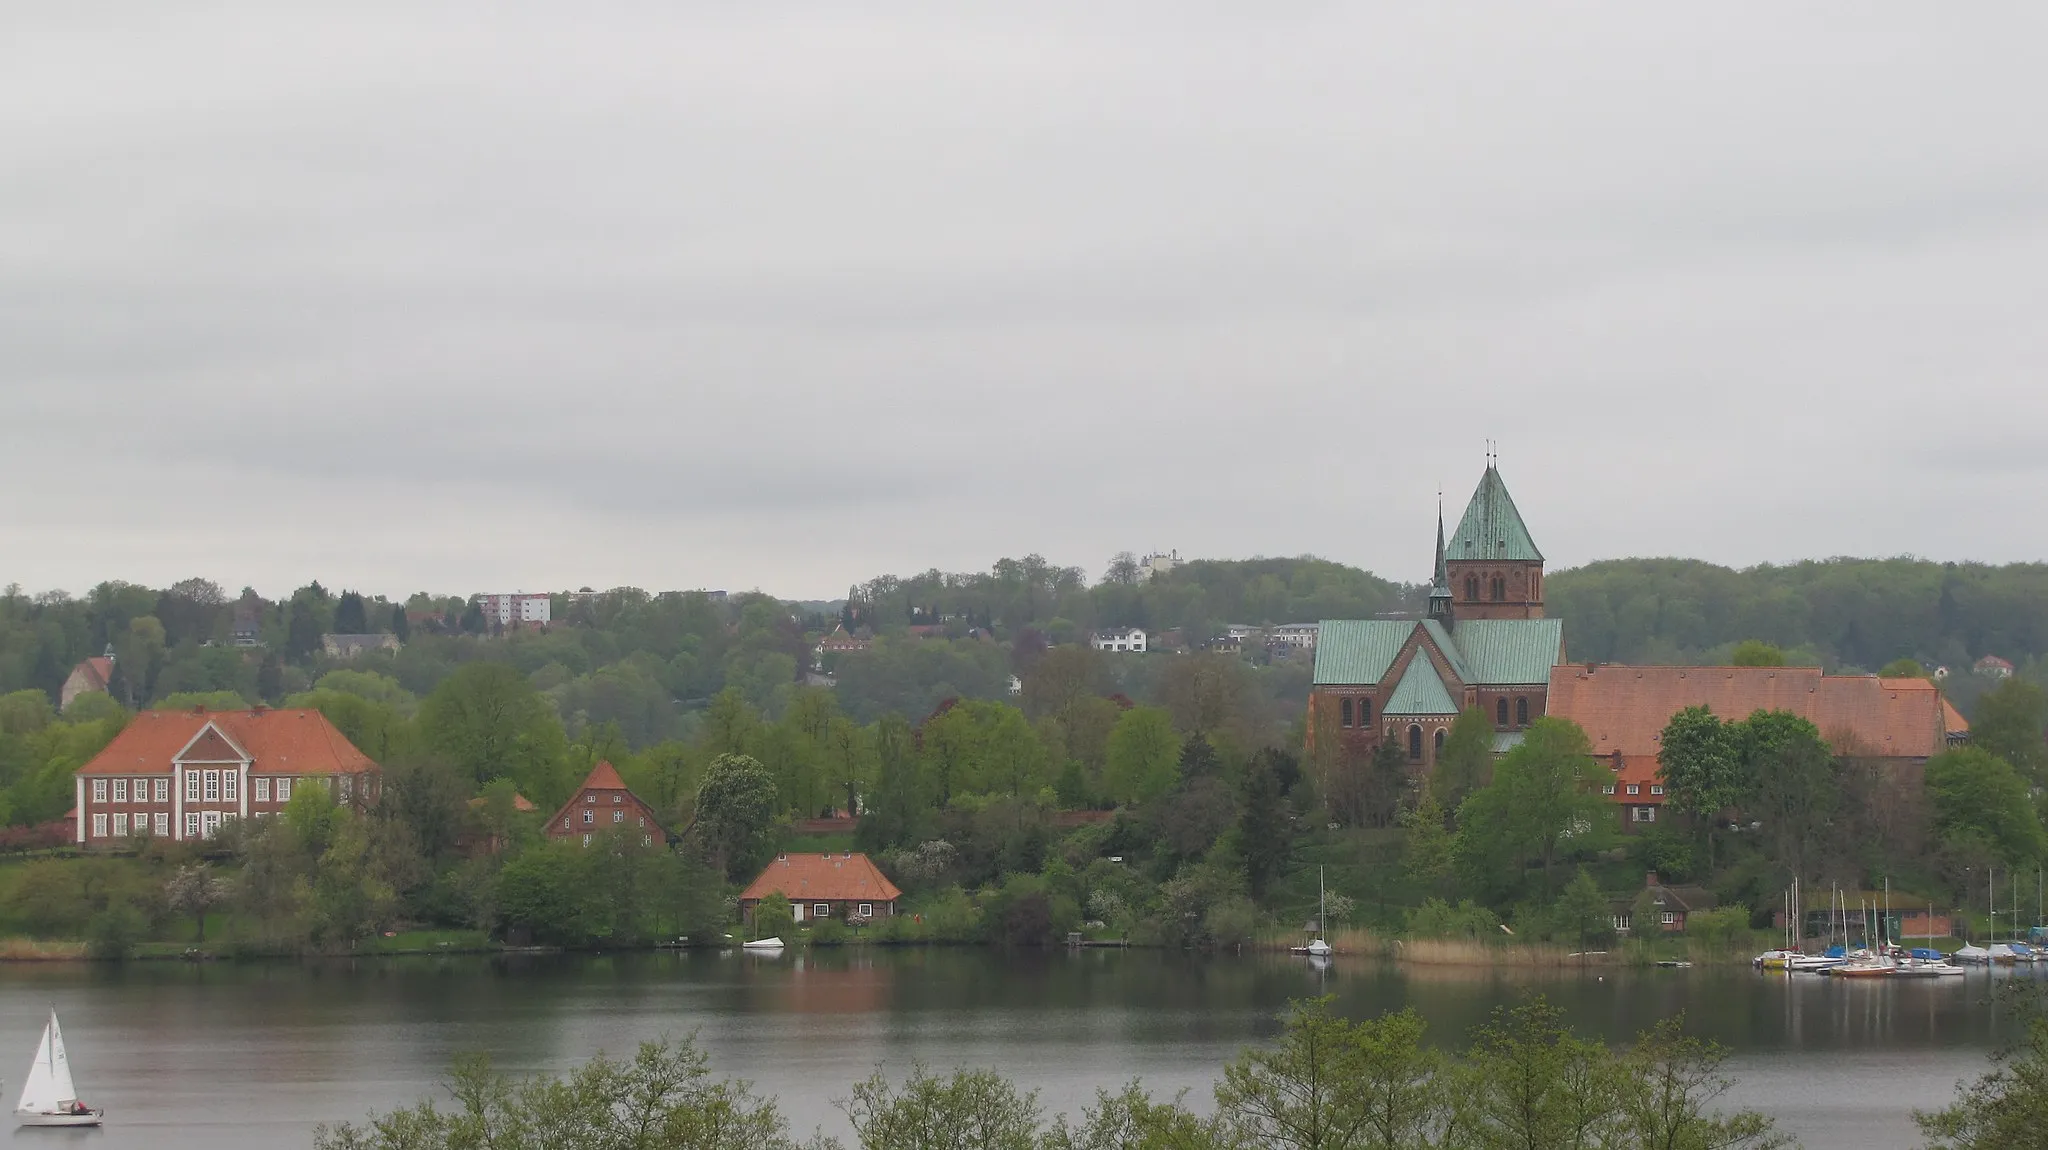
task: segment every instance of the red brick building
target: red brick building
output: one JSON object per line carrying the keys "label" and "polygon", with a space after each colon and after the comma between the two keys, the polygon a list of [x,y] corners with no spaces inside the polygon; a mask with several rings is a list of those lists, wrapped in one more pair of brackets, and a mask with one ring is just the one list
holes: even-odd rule
{"label": "red brick building", "polygon": [[1585,731],[1599,760],[1612,771],[1612,783],[1603,789],[1618,805],[1627,828],[1660,820],[1665,799],[1659,757],[1662,731],[1681,709],[1704,705],[1724,721],[1741,721],[1758,711],[1786,711],[1811,721],[1838,755],[1867,759],[1895,769],[1917,771],[1927,759],[1967,740],[1968,724],[1932,683],[1922,679],[1887,679],[1866,675],[1826,675],[1817,667],[1692,667],[1603,664],[1554,667],[1548,693],[1550,714],[1575,721]]}
{"label": "red brick building", "polygon": [[892,916],[901,893],[864,854],[848,852],[820,854],[781,854],[740,894],[743,917],[750,921],[755,906],[771,893],[782,893],[790,902],[797,922],[836,918],[865,919]]}
{"label": "red brick building", "polygon": [[76,772],[75,842],[90,847],[116,846],[139,834],[185,841],[211,838],[225,821],[271,814],[281,810],[298,789],[316,785],[340,801],[373,801],[378,785],[378,766],[352,744],[319,711],[307,709],[211,712],[202,706],[183,711],[150,711],[137,714],[104,750]]}
{"label": "red brick building", "polygon": [[1452,722],[1464,710],[1479,709],[1493,719],[1502,748],[1547,711],[1552,668],[1565,659],[1562,621],[1544,617],[1542,582],[1543,558],[1491,461],[1448,543],[1439,514],[1432,585],[1426,617],[1322,621],[1317,628],[1309,729],[1312,740],[1331,730],[1352,753],[1365,754],[1389,737],[1401,746],[1417,775],[1432,770]]}
{"label": "red brick building", "polygon": [[597,835],[616,830],[638,835],[643,846],[666,841],[667,835],[651,807],[632,793],[609,761],[601,761],[590,773],[576,793],[543,827],[550,838],[579,840],[583,846],[590,846]]}

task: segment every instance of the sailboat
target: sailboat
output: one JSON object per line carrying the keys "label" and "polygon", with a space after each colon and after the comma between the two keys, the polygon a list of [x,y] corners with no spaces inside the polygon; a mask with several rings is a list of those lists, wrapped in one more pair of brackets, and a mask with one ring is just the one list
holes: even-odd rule
{"label": "sailboat", "polygon": [[1319,901],[1318,916],[1316,921],[1317,935],[1306,946],[1289,948],[1292,953],[1309,955],[1313,958],[1326,958],[1332,954],[1332,949],[1321,935],[1325,932],[1326,898],[1323,882],[1323,869],[1319,866],[1318,873]]}
{"label": "sailboat", "polygon": [[88,1107],[78,1100],[59,1024],[53,1008],[41,1038],[16,1111],[19,1125],[44,1127],[97,1126],[101,1124],[104,1111]]}

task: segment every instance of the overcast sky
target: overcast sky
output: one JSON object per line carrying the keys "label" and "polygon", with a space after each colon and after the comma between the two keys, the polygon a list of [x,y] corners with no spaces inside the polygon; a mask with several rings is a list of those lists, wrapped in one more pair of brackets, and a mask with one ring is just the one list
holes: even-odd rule
{"label": "overcast sky", "polygon": [[101,3],[11,4],[0,50],[0,578],[35,589],[201,576],[278,595],[311,578],[373,592],[722,587],[826,598],[875,573],[974,568],[1033,551],[1097,574],[1119,549],[1212,557],[1316,553],[1410,582],[1427,577],[1438,488],[1455,519],[1497,438],[1503,472],[1553,570],[1604,557],[1684,554],[1736,565],[1838,554],[2041,560],[2048,279],[2048,6],[1885,4],[830,3],[456,4]]}

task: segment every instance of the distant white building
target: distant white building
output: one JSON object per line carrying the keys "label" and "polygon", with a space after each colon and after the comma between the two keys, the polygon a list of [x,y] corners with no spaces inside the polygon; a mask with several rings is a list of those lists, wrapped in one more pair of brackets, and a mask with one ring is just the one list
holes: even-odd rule
{"label": "distant white building", "polygon": [[1181,563],[1176,550],[1166,553],[1153,553],[1142,559],[1139,566],[1140,578],[1147,581],[1171,571]]}
{"label": "distant white building", "polygon": [[545,593],[509,593],[505,594],[486,594],[479,596],[480,608],[487,622],[496,622],[502,626],[529,625],[545,625],[551,623],[551,596]]}
{"label": "distant white building", "polygon": [[1114,628],[1092,633],[1090,637],[1091,646],[1098,651],[1129,652],[1146,652],[1147,636],[1144,630],[1137,628]]}
{"label": "distant white building", "polygon": [[1287,646],[1306,651],[1314,650],[1319,632],[1319,623],[1295,623],[1274,627],[1268,633],[1268,641],[1270,645]]}

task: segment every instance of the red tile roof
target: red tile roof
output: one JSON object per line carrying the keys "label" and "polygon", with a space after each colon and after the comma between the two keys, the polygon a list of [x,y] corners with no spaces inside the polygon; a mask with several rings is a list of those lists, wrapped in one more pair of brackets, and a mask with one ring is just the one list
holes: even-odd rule
{"label": "red tile roof", "polygon": [[[1667,797],[1660,793],[1652,793],[1651,786],[1661,787],[1662,781],[1660,764],[1655,756],[1622,756],[1620,771],[1611,771],[1615,791],[1614,798],[1619,802],[1631,805],[1662,805]],[[1630,795],[1627,788],[1632,784],[1638,786],[1638,793]],[[1602,761],[1612,768],[1612,759]]]}
{"label": "red tile roof", "polygon": [[772,863],[740,894],[741,901],[758,900],[773,892],[781,892],[793,902],[809,902],[815,900],[857,902],[891,902],[901,897],[901,892],[879,871],[864,853],[834,853],[830,854],[785,854]]}
{"label": "red tile roof", "polygon": [[[375,769],[377,765],[346,739],[321,712],[312,709],[225,711],[148,711],[135,715],[109,745],[77,772],[88,775],[164,774],[173,770],[173,760],[210,728],[227,739],[224,745],[209,736],[204,745],[230,746],[249,756],[254,773],[312,775],[354,774]],[[206,758],[218,760],[219,752],[207,752]]]}
{"label": "red tile roof", "polygon": [[578,791],[595,789],[602,790],[630,790],[610,761],[606,760],[598,763],[578,788]]}
{"label": "red tile roof", "polygon": [[1785,710],[1810,720],[1839,752],[1894,758],[1925,758],[1943,751],[1953,721],[1936,687],[1926,680],[1824,675],[1819,668],[1771,667],[1640,667],[1609,664],[1591,668],[1572,664],[1553,667],[1546,709],[1550,715],[1571,719],[1585,729],[1597,755],[1656,756],[1662,730],[1673,715],[1688,706],[1705,705],[1724,720],[1741,720],[1758,710]]}
{"label": "red tile roof", "polygon": [[106,655],[86,658],[74,670],[74,672],[85,671],[89,685],[86,690],[106,690],[111,681],[114,660]]}

